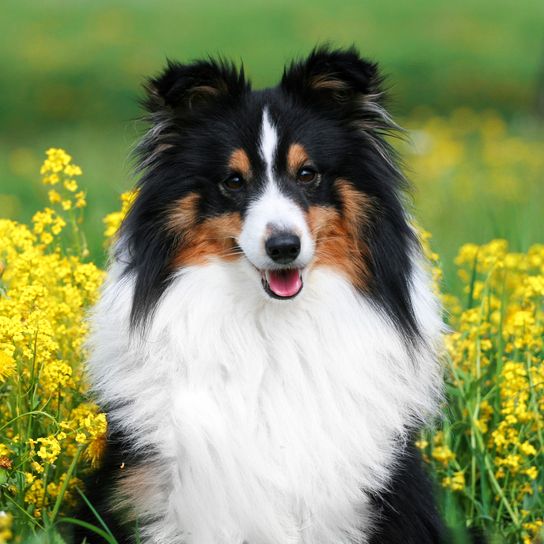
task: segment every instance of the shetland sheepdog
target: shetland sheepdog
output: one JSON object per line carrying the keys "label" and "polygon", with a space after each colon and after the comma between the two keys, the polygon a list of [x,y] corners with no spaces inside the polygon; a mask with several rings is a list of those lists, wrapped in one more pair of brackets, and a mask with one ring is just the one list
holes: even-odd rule
{"label": "shetland sheepdog", "polygon": [[159,544],[308,544],[443,543],[444,532],[428,480],[413,443],[414,436],[436,411],[441,398],[442,374],[440,360],[442,319],[418,240],[405,207],[406,182],[387,137],[399,129],[386,110],[382,77],[375,63],[362,59],[356,50],[321,47],[286,67],[277,87],[253,91],[242,69],[224,60],[207,59],[187,64],[169,62],[163,73],[147,82],[145,105],[150,126],[136,151],[139,176],[136,198],[120,230],[101,297],[91,317],[89,376],[96,396],[110,423],[105,461],[87,487],[88,498],[119,542],[137,542]]}

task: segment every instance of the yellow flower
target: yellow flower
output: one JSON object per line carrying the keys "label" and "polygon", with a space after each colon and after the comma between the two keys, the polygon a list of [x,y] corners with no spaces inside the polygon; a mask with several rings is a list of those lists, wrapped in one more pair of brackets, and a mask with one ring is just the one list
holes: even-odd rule
{"label": "yellow flower", "polygon": [[62,198],[58,191],[54,190],[50,190],[49,192],[48,190],[48,195],[50,203],[53,204],[61,202]]}
{"label": "yellow flower", "polygon": [[450,489],[453,491],[460,491],[464,490],[465,486],[465,476],[463,471],[457,471],[451,476],[444,477],[442,481],[442,486]]}
{"label": "yellow flower", "polygon": [[63,184],[66,189],[71,192],[75,192],[78,188],[78,184],[77,184],[76,180],[72,179],[68,179],[64,181],[64,184]]}
{"label": "yellow flower", "polygon": [[44,471],[45,470],[42,464],[38,463],[37,461],[33,461],[32,463],[31,461],[31,466],[35,473],[42,474]]}
{"label": "yellow flower", "polygon": [[58,216],[56,216],[51,226],[51,231],[53,235],[58,235],[66,225],[66,223],[62,217]]}
{"label": "yellow flower", "polygon": [[455,455],[453,451],[447,446],[439,446],[433,448],[432,453],[432,457],[444,465],[448,464],[455,459]]}
{"label": "yellow flower", "polygon": [[[51,148],[42,167],[42,182],[49,187],[49,206],[35,214],[30,227],[11,221],[0,219],[0,393],[3,401],[0,405],[0,464],[10,467],[8,481],[1,486],[0,509],[16,503],[27,512],[15,511],[26,524],[30,516],[47,522],[73,459],[83,450],[77,466],[78,475],[99,464],[106,443],[107,419],[94,404],[83,402],[86,391],[83,364],[85,360],[86,312],[95,301],[104,273],[93,264],[82,262],[83,248],[70,247],[71,237],[59,239],[67,225],[78,224],[87,201],[85,191],[78,188],[81,170],[64,149]],[[479,489],[495,489],[497,478],[511,509],[499,495],[487,507],[489,517],[496,520],[495,532],[508,534],[512,542],[537,542],[542,526],[543,457],[541,435],[544,428],[544,244],[531,246],[526,253],[512,252],[505,240],[492,240],[485,244],[464,244],[455,261],[462,284],[457,296],[445,293],[441,297],[452,332],[445,338],[448,402],[443,431],[426,430],[417,442],[447,496],[474,488],[479,503]],[[457,171],[465,156],[478,152],[484,161],[497,163],[493,186],[511,187],[517,181],[512,164],[532,160],[536,171],[544,172],[544,157],[536,145],[525,153],[515,140],[508,141],[500,117],[459,110],[446,120],[432,117],[423,124],[435,157],[420,159],[428,176],[445,174],[470,197],[471,173]],[[132,191],[121,195],[121,209],[104,218],[107,237],[114,237],[137,194]],[[437,290],[441,276],[438,256],[431,248],[429,232],[417,229]],[[472,523],[478,525],[480,512],[472,516],[467,495],[454,498]],[[458,135],[476,132],[482,146],[474,152]],[[77,482],[71,477],[61,508],[66,509],[75,499],[72,489]],[[5,537],[0,512],[0,544]]]}
{"label": "yellow flower", "polygon": [[[0,383],[4,381],[11,376],[13,376],[16,370],[16,364],[14,358],[10,355],[4,351],[0,351]],[[0,451],[0,455],[2,455],[1,450]]]}
{"label": "yellow flower", "polygon": [[[80,406],[86,390],[83,368],[85,357],[84,343],[88,328],[85,316],[88,308],[96,299],[104,273],[91,263],[85,263],[71,251],[67,256],[55,240],[67,224],[60,209],[47,208],[35,213],[31,227],[0,218],[0,272],[1,282],[0,309],[0,391],[3,401],[0,405],[0,457],[4,466],[14,466],[9,478],[21,476],[16,486],[9,481],[1,488],[0,509],[6,504],[2,498],[9,494],[14,502],[27,510],[26,520],[50,515],[66,473],[78,450],[76,435],[80,432],[86,444],[93,444],[93,459],[81,458],[78,469],[82,471],[101,456],[99,432],[105,429],[105,416],[98,417],[98,409],[93,405],[84,405],[84,415],[92,414],[86,427],[74,414],[75,407]],[[43,167],[44,181],[53,183],[57,175],[61,181],[76,173],[63,170],[72,161],[68,154],[53,149]],[[65,198],[66,187],[61,183],[50,196],[54,204],[58,204],[55,193]],[[74,499],[69,488],[63,500],[63,510]]]}
{"label": "yellow flower", "polygon": [[94,438],[89,442],[86,452],[86,456],[91,462],[91,467],[97,467],[102,459],[106,446],[107,442],[105,433]]}
{"label": "yellow flower", "polygon": [[427,448],[429,444],[429,442],[428,441],[424,439],[420,439],[415,442],[416,447],[422,450]]}
{"label": "yellow flower", "polygon": [[59,175],[55,173],[56,174],[51,174],[43,177],[42,180],[45,185],[54,185],[58,183],[59,183],[60,179]]}
{"label": "yellow flower", "polygon": [[479,251],[479,247],[475,244],[464,244],[460,249],[456,258],[454,262],[458,266],[465,264],[469,264],[471,267],[475,262]]}
{"label": "yellow flower", "polygon": [[42,243],[46,245],[50,245],[53,241],[54,239],[51,233],[47,232],[43,232],[40,236],[40,239]]}
{"label": "yellow flower", "polygon": [[536,455],[537,452],[534,446],[533,446],[527,441],[526,441],[519,445],[520,450],[527,456],[532,456]]}
{"label": "yellow flower", "polygon": [[61,451],[60,445],[57,439],[53,435],[48,437],[41,437],[36,440],[40,445],[37,454],[44,462],[49,463],[54,463]]}
{"label": "yellow flower", "polygon": [[82,175],[82,171],[80,167],[76,165],[73,164],[69,164],[65,166],[64,170],[64,174],[68,176],[77,176]]}
{"label": "yellow flower", "polygon": [[6,543],[12,539],[13,535],[11,530],[13,522],[13,515],[10,513],[0,509],[0,544]]}
{"label": "yellow flower", "polygon": [[42,175],[49,172],[53,172],[57,173],[62,171],[72,160],[71,156],[66,153],[63,149],[57,148],[51,148],[46,151],[47,158],[41,168],[40,172]]}
{"label": "yellow flower", "polygon": [[71,386],[72,368],[68,363],[58,360],[53,360],[44,365],[43,371],[43,387],[51,394],[70,385]]}
{"label": "yellow flower", "polygon": [[81,191],[75,194],[76,201],[75,206],[77,208],[81,208],[85,207],[87,203],[86,200],[86,195],[84,191]]}
{"label": "yellow flower", "polygon": [[121,202],[122,204],[121,211],[108,214],[103,221],[106,226],[104,234],[106,239],[110,239],[115,236],[115,235],[119,229],[124,218],[128,212],[137,195],[137,191],[130,191],[121,194]]}

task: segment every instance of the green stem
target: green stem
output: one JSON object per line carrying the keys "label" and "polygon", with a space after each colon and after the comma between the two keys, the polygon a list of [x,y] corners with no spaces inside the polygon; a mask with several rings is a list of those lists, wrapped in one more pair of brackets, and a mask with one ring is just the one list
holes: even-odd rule
{"label": "green stem", "polygon": [[85,447],[84,445],[80,445],[74,457],[66,474],[66,476],[56,500],[53,510],[50,517],[50,521],[52,524],[54,523],[59,511],[67,488],[70,480],[74,472],[80,457]]}
{"label": "green stem", "polygon": [[493,471],[493,467],[488,454],[486,451],[482,436],[474,424],[473,431],[474,429],[476,437],[478,441],[478,445],[482,452],[487,473],[488,476],[495,490],[501,499],[505,507],[516,527],[519,528],[520,522],[516,512],[514,510],[510,504],[495,476]]}
{"label": "green stem", "polygon": [[20,414],[6,423],[0,427],[0,432],[2,431],[16,421],[24,417],[28,416],[37,415],[41,415],[46,417],[50,419],[58,426],[58,422],[54,417],[47,413],[42,411],[34,410]]}
{"label": "green stem", "polygon": [[4,496],[15,505],[16,508],[18,509],[36,525],[41,529],[43,530],[45,526],[42,526],[38,520],[31,515],[23,508],[11,497],[10,498],[9,494],[5,493]]}

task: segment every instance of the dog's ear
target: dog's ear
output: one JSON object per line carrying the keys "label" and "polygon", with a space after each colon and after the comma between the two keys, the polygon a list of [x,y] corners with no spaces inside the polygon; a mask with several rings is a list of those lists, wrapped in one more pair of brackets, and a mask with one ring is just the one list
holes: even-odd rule
{"label": "dog's ear", "polygon": [[361,58],[355,48],[333,50],[324,46],[313,50],[305,60],[294,62],[285,68],[281,83],[281,87],[289,94],[306,102],[317,101],[325,103],[330,106],[345,107],[356,106],[360,107],[366,104],[379,104],[383,99],[382,79],[376,64]]}
{"label": "dog's ear", "polygon": [[172,156],[171,150],[176,148],[180,137],[179,128],[193,115],[205,111],[209,108],[226,108],[232,104],[236,104],[250,89],[250,84],[245,78],[243,68],[238,68],[232,63],[222,60],[209,59],[186,64],[170,61],[162,73],[156,77],[148,79],[145,85],[146,95],[141,104],[148,113],[145,119],[151,126],[135,149],[136,165],[137,171],[143,171],[153,164],[157,165],[162,158]]}
{"label": "dog's ear", "polygon": [[147,110],[152,113],[166,109],[178,112],[193,110],[222,101],[230,102],[237,99],[250,89],[250,85],[245,79],[243,67],[239,69],[233,64],[226,61],[209,59],[188,64],[169,61],[166,68],[158,77],[150,79],[146,84],[147,98],[144,104]]}

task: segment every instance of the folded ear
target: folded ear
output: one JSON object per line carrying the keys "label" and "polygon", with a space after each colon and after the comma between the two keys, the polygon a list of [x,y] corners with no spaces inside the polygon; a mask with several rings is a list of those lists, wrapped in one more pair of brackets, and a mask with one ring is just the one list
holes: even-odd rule
{"label": "folded ear", "polygon": [[[147,118],[150,128],[135,149],[136,171],[145,171],[150,165],[159,164],[161,159],[169,156],[180,140],[179,128],[191,115],[212,107],[226,107],[237,102],[246,93],[250,91],[250,85],[245,78],[243,68],[238,69],[234,64],[226,61],[209,59],[186,64],[168,61],[167,66],[159,76],[148,80],[145,85],[147,95],[141,104],[148,113]],[[145,182],[143,177],[141,183]]]}
{"label": "folded ear", "polygon": [[169,60],[166,68],[160,76],[148,80],[146,87],[147,95],[145,106],[151,113],[166,109],[177,110],[190,110],[217,102],[235,100],[251,88],[245,78],[243,68],[238,69],[234,64],[221,60],[210,59],[205,61],[199,61],[189,64],[183,64]]}
{"label": "folded ear", "polygon": [[379,73],[377,64],[361,58],[355,48],[333,50],[325,46],[314,49],[305,60],[293,63],[284,70],[281,86],[286,92],[305,101],[323,101],[332,106],[348,108],[349,112],[354,115],[366,105],[373,109],[382,102],[384,95],[382,87],[383,79]]}

